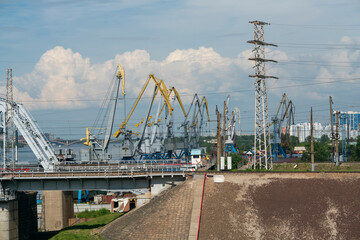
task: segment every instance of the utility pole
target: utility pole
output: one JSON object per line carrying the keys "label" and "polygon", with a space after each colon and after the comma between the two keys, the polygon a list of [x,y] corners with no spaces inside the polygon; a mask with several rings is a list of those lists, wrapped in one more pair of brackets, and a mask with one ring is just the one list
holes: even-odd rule
{"label": "utility pole", "polygon": [[224,102],[224,109],[223,122],[222,126],[223,124],[222,131],[222,140],[221,144],[222,148],[222,156],[224,156],[225,158],[226,153],[225,148],[226,132],[226,123],[227,107],[225,100]]}
{"label": "utility pole", "polygon": [[221,115],[219,111],[218,110],[217,105],[216,107],[217,123],[217,171],[220,171],[220,163],[221,147],[221,140],[220,127]]}
{"label": "utility pole", "polygon": [[[248,59],[255,62],[254,66],[255,74],[253,75],[249,75],[249,77],[255,78],[255,118],[254,141],[254,153],[252,163],[254,169],[258,166],[267,170],[270,169],[272,166],[270,131],[269,126],[270,126],[268,110],[267,95],[265,79],[270,78],[278,79],[277,77],[271,76],[266,76],[265,71],[265,62],[270,62],[277,63],[276,61],[265,58],[265,46],[272,46],[277,47],[277,45],[264,42],[264,25],[270,25],[269,23],[258,21],[250,21],[249,23],[254,24],[254,40],[246,41],[249,43],[254,44],[254,57]],[[268,164],[270,161],[270,168],[269,168]]]}
{"label": "utility pole", "polygon": [[311,118],[310,116],[311,122],[311,170],[314,171],[314,148],[313,133],[313,121],[312,106],[311,108]]}
{"label": "utility pole", "polygon": [[347,120],[347,145],[349,145],[349,134],[350,130],[349,127],[350,129],[349,123]]}
{"label": "utility pole", "polygon": [[330,113],[331,127],[331,132],[332,148],[332,160],[334,163],[335,159],[335,138],[333,124],[333,112],[332,105],[333,103],[332,98],[333,97],[329,96],[330,109]]}
{"label": "utility pole", "polygon": [[347,129],[346,129],[348,125],[347,122],[347,117],[345,115],[341,115],[340,118],[341,119],[343,119],[342,125],[340,120],[342,136],[341,135],[342,147],[342,161],[345,162],[347,161],[347,146],[346,148],[347,142]]}
{"label": "utility pole", "polygon": [[338,147],[339,147],[338,141],[339,137],[339,130],[338,132],[339,125],[338,121],[339,115],[339,111],[336,111],[335,128],[336,126],[335,141],[335,158],[336,166],[340,165],[339,164],[339,151]]}

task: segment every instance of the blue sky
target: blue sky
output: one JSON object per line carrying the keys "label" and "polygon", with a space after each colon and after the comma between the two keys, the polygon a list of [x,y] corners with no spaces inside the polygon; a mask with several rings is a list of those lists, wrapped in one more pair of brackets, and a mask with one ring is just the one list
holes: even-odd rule
{"label": "blue sky", "polygon": [[[224,100],[230,94],[230,108],[237,107],[241,110],[242,130],[247,133],[253,132],[254,103],[253,80],[247,77],[253,73],[250,62],[246,60],[251,54],[252,46],[245,42],[253,38],[253,28],[247,21],[258,20],[270,22],[270,26],[265,26],[265,40],[280,45],[275,49],[269,49],[266,55],[280,62],[266,66],[269,73],[281,79],[268,81],[269,107],[271,116],[275,112],[284,91],[295,104],[297,113],[296,122],[308,121],[310,106],[314,107],[315,119],[328,124],[328,96],[333,95],[335,109],[360,111],[358,90],[360,74],[359,66],[360,54],[360,3],[356,1],[325,0],[313,1],[267,1],[263,0],[249,1],[238,1],[234,0],[214,1],[197,0],[189,1],[74,1],[67,0],[53,1],[0,1],[0,74],[6,79],[6,68],[13,68],[15,99],[26,105],[45,132],[53,132],[62,137],[79,137],[95,119],[102,99],[111,80],[117,63],[123,64],[126,72],[129,103],[134,99],[150,72],[170,85],[177,87],[187,105],[191,100],[192,94],[197,93],[207,96],[213,120],[216,105],[222,106]],[[0,95],[4,95],[5,80],[0,81]],[[134,115],[134,121],[141,119],[141,113]],[[124,116],[119,115],[117,121]]]}

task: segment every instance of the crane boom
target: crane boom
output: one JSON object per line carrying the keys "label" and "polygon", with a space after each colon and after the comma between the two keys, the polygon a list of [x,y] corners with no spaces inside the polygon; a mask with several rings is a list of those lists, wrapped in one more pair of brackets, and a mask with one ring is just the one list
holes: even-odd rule
{"label": "crane boom", "polygon": [[170,91],[170,94],[172,90],[173,91],[181,107],[185,117],[187,117],[186,111],[185,110],[180,96],[178,92],[175,88],[176,87],[172,87]]}
{"label": "crane boom", "polygon": [[[169,99],[168,91],[166,86],[164,82],[162,80],[158,79],[152,74],[150,74],[145,84],[136,100],[134,105],[131,110],[125,121],[121,123],[120,128],[112,135],[117,139],[125,127],[133,113],[139,102],[148,85],[151,79],[155,84],[156,88],[155,97],[158,91],[160,92],[169,108],[170,116],[172,113],[173,108],[171,106]],[[151,100],[154,101],[154,98]]]}
{"label": "crane boom", "polygon": [[[178,92],[175,88],[176,87],[171,87],[169,91],[169,95],[168,93],[169,99],[172,92],[174,92],[175,96],[179,103],[182,109],[184,116],[187,117],[187,114],[182,103],[181,97],[180,96]],[[166,102],[164,102],[158,115],[160,116],[166,104]]]}
{"label": "crane boom", "polygon": [[208,104],[205,95],[202,100],[201,105],[204,103],[202,102],[204,102],[206,109],[208,120],[210,122],[209,112],[208,108]]}
{"label": "crane boom", "polygon": [[206,109],[208,120],[210,123],[210,119],[209,114],[207,101],[205,96],[204,96],[201,101],[201,104],[200,102],[199,108],[196,114],[195,118],[197,118],[197,117],[200,112],[202,116],[203,115],[201,111],[201,107],[205,108],[203,107],[207,108]]}
{"label": "crane boom", "polygon": [[125,95],[125,72],[121,65],[119,63],[118,66],[119,70],[116,76],[116,81],[112,95],[110,99],[110,113],[104,139],[103,150],[106,151],[108,147],[110,141],[114,120],[117,103],[120,85],[120,81],[121,82],[122,88],[122,94]]}

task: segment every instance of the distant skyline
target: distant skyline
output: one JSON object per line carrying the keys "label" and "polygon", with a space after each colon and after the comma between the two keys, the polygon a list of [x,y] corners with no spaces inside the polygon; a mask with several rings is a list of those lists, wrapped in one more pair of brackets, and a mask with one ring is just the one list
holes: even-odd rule
{"label": "distant skyline", "polygon": [[[128,111],[150,72],[170,86],[175,86],[183,98],[187,108],[194,93],[207,96],[211,118],[215,121],[215,106],[222,108],[224,99],[230,94],[230,108],[239,107],[241,114],[242,131],[252,133],[254,126],[254,91],[253,80],[247,76],[253,73],[253,63],[248,60],[253,46],[245,41],[253,39],[253,26],[247,22],[258,19],[272,24],[265,27],[265,41],[276,44],[279,48],[268,48],[266,53],[268,58],[276,59],[279,63],[266,65],[268,74],[278,76],[279,80],[267,80],[270,117],[276,112],[284,91],[296,106],[295,122],[309,122],[309,110],[312,105],[314,112],[314,120],[327,125],[330,121],[328,101],[329,94],[333,97],[335,111],[360,111],[359,97],[360,69],[360,1],[325,0],[313,1],[267,1],[259,0],[246,2],[233,0],[215,1],[194,0],[190,1],[77,1],[63,0],[41,1],[0,1],[0,76],[0,96],[5,96],[6,68],[13,68],[14,98],[28,108],[44,132],[50,132],[62,138],[82,137],[85,133],[85,128],[94,122],[118,62],[124,67],[126,74],[127,107]],[[142,118],[142,112],[146,107],[145,100],[134,115],[134,122]],[[114,128],[118,127],[124,116],[121,102]]]}

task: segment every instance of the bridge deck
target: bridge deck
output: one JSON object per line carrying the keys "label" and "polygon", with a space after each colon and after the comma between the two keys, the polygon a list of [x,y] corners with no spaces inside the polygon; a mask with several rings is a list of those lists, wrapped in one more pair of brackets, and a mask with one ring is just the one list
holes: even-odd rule
{"label": "bridge deck", "polygon": [[7,189],[15,191],[34,191],[51,190],[74,191],[81,189],[94,190],[123,190],[145,188],[149,188],[154,181],[163,183],[164,184],[172,184],[177,181],[184,181],[186,173],[183,171],[118,171],[81,171],[59,172],[20,172],[11,173],[5,172],[1,173],[0,181],[3,189]]}
{"label": "bridge deck", "polygon": [[62,178],[95,178],[99,177],[104,178],[113,178],[113,177],[117,178],[146,177],[151,177],[149,178],[155,177],[162,176],[160,177],[169,176],[185,176],[185,171],[167,172],[150,172],[144,171],[124,172],[120,171],[116,172],[111,172],[103,171],[105,172],[96,171],[78,172],[74,171],[72,172],[35,172],[13,173],[5,173],[1,174],[1,181],[5,180],[28,179],[34,179],[32,178],[41,179],[45,179],[56,178],[60,180]]}

